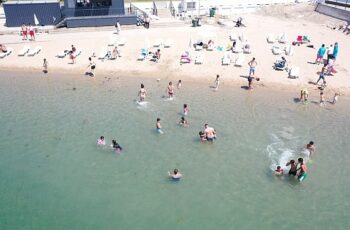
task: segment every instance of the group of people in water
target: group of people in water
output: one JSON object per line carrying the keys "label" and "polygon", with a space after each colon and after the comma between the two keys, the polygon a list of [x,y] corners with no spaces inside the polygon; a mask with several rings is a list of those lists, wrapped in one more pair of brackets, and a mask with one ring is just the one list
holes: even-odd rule
{"label": "group of people in water", "polygon": [[[301,182],[307,177],[307,173],[308,169],[306,163],[303,158],[298,158],[297,162],[296,163],[294,159],[291,159],[288,163],[287,161],[286,167],[289,167],[288,175],[290,176],[297,177],[298,181]],[[315,146],[313,141],[310,141],[305,147],[309,152],[311,158],[312,155],[315,151]],[[285,173],[281,166],[279,165],[274,172],[275,175],[278,176],[283,176]]]}
{"label": "group of people in water", "polygon": [[[112,142],[112,144],[110,145],[113,150],[117,153],[118,153],[122,152],[123,148],[119,145],[115,139],[113,139]],[[104,137],[105,136],[101,136],[97,141],[97,145],[100,146],[104,146],[106,145],[106,141]]]}

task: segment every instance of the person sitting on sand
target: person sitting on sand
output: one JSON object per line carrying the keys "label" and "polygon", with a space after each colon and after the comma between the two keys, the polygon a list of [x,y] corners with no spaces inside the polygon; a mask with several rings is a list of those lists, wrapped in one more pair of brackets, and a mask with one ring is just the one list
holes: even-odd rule
{"label": "person sitting on sand", "polygon": [[7,51],[8,51],[6,46],[2,44],[0,44],[0,51],[3,53],[7,53]]}
{"label": "person sitting on sand", "polygon": [[141,87],[138,93],[139,99],[140,102],[144,101],[146,97],[147,93],[146,89],[144,88],[144,84],[141,84]]}
{"label": "person sitting on sand", "polygon": [[115,141],[117,140],[112,140],[112,148],[117,152],[121,152],[122,151],[122,147]]}
{"label": "person sitting on sand", "polygon": [[97,141],[97,145],[105,145],[106,143],[104,136],[101,136]]}
{"label": "person sitting on sand", "polygon": [[310,153],[310,157],[315,151],[315,146],[313,141],[310,141],[305,147]]}
{"label": "person sitting on sand", "polygon": [[286,166],[290,166],[290,169],[288,173],[289,175],[296,176],[297,172],[297,165],[296,165],[294,160],[290,160],[286,165]]}
{"label": "person sitting on sand", "polygon": [[189,127],[188,121],[184,118],[186,117],[181,117],[181,120],[179,121],[179,125],[186,128]]}
{"label": "person sitting on sand", "polygon": [[282,55],[281,60],[276,61],[274,65],[275,67],[275,69],[280,69],[280,70],[285,68],[286,66],[286,62],[287,62],[285,58],[284,58]]}
{"label": "person sitting on sand", "polygon": [[242,25],[242,19],[243,21],[242,17],[238,17],[236,23],[236,27],[241,27]]}
{"label": "person sitting on sand", "polygon": [[282,176],[283,174],[283,168],[282,170],[281,166],[277,166],[277,168],[274,172],[275,175],[278,176]]}
{"label": "person sitting on sand", "polygon": [[157,62],[158,63],[160,59],[161,56],[160,49],[156,49],[158,50],[154,53],[153,57],[156,63]]}
{"label": "person sitting on sand", "polygon": [[171,179],[180,180],[178,179],[182,178],[183,175],[180,173],[178,169],[174,169],[172,173],[169,171],[168,173],[169,177],[173,178]]}

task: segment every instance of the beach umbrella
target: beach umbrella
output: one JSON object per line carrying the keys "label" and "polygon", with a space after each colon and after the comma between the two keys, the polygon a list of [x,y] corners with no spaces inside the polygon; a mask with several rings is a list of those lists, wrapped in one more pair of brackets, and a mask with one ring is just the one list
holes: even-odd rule
{"label": "beach umbrella", "polygon": [[34,23],[35,25],[39,25],[40,24],[38,19],[35,13],[34,14]]}

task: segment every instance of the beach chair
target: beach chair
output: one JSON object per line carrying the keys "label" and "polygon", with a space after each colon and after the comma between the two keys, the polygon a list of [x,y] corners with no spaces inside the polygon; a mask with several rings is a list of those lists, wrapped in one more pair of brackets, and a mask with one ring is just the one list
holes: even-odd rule
{"label": "beach chair", "polygon": [[292,45],[288,45],[285,50],[285,54],[289,56],[290,56],[294,54],[294,49]]}
{"label": "beach chair", "polygon": [[102,48],[99,54],[98,59],[101,60],[105,60],[103,59],[107,58],[108,54],[107,48]]}
{"label": "beach chair", "polygon": [[225,52],[225,53],[222,59],[222,65],[230,65],[231,61],[231,56],[230,52]]}
{"label": "beach chair", "polygon": [[283,51],[283,49],[281,47],[277,46],[273,46],[272,49],[272,53],[275,55],[280,55]]}
{"label": "beach chair", "polygon": [[279,35],[278,40],[279,43],[284,43],[282,44],[287,43],[287,37],[286,33],[283,33]]}
{"label": "beach chair", "polygon": [[202,53],[200,53],[196,55],[195,60],[195,64],[203,64],[204,60],[204,54]]}
{"label": "beach chair", "polygon": [[238,42],[237,42],[234,48],[232,48],[232,52],[237,53],[239,53],[243,52],[242,43]]}
{"label": "beach chair", "polygon": [[69,51],[67,50],[65,50],[61,52],[56,55],[56,57],[61,58],[62,58],[66,57]]}
{"label": "beach chair", "polygon": [[298,44],[303,44],[303,36],[299,35],[298,37],[297,35],[297,39],[295,43]]}
{"label": "beach chair", "polygon": [[82,52],[82,50],[78,48],[77,48],[73,55],[76,57],[80,56]]}
{"label": "beach chair", "polygon": [[154,42],[153,47],[161,47],[163,43],[162,39],[156,39],[155,44]]}
{"label": "beach chair", "polygon": [[42,47],[40,46],[38,46],[34,48],[29,50],[27,54],[27,56],[34,56],[39,53],[42,49]]}
{"label": "beach chair", "polygon": [[4,58],[8,56],[13,52],[13,48],[9,47],[8,46],[7,51],[6,53],[1,52],[3,53],[0,53],[0,58]]}
{"label": "beach chair", "polygon": [[124,46],[126,43],[126,39],[124,38],[121,38],[117,39],[117,45],[120,46]]}
{"label": "beach chair", "polygon": [[197,45],[196,43],[195,48],[196,49],[194,50],[199,51],[203,50],[203,46],[201,45]]}
{"label": "beach chair", "polygon": [[243,53],[239,53],[237,59],[235,61],[235,66],[240,67],[242,67],[245,61],[245,57]]}
{"label": "beach chair", "polygon": [[28,52],[30,49],[30,47],[29,46],[25,46],[18,52],[18,56],[25,56]]}
{"label": "beach chair", "polygon": [[172,46],[173,42],[172,41],[168,39],[168,40],[165,41],[163,45],[165,49],[166,48],[170,48]]}
{"label": "beach chair", "polygon": [[230,41],[234,41],[239,39],[238,38],[236,34],[235,33],[231,33],[229,36]]}
{"label": "beach chair", "polygon": [[114,46],[117,41],[117,37],[113,36],[111,36],[108,43],[108,46]]}
{"label": "beach chair", "polygon": [[140,54],[137,60],[139,61],[143,61],[147,58],[149,53],[147,49],[143,48],[142,48],[140,52]]}
{"label": "beach chair", "polygon": [[208,45],[207,50],[208,51],[213,51],[215,47],[212,43],[211,45]]}
{"label": "beach chair", "polygon": [[271,33],[272,34],[268,34],[267,38],[267,42],[269,43],[273,43],[277,40],[276,39],[275,35]]}
{"label": "beach chair", "polygon": [[298,67],[292,66],[294,67],[291,67],[289,71],[289,76],[287,77],[294,79],[299,78],[300,72],[300,68]]}
{"label": "beach chair", "polygon": [[307,43],[311,42],[310,41],[310,40],[309,36],[305,35],[304,35],[302,40],[304,44]]}

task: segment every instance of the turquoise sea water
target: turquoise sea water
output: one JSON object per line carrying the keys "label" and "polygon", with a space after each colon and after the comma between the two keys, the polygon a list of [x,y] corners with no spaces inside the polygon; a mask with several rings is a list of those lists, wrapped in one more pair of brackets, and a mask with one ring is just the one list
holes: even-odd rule
{"label": "turquoise sea water", "polygon": [[[77,76],[56,76],[44,77],[40,74],[26,75],[15,73],[3,73],[0,79],[1,114],[0,123],[0,229],[226,229],[350,229],[350,181],[349,177],[350,151],[349,137],[350,131],[349,98],[340,97],[338,105],[323,108],[311,102],[318,100],[318,92],[311,92],[311,101],[307,106],[298,104],[292,100],[298,93],[273,91],[260,87],[251,93],[236,86],[221,85],[218,92],[213,92],[206,83],[194,84],[185,80],[174,101],[164,101],[163,97],[168,81],[163,79],[158,84],[155,80],[122,77],[109,80],[100,76],[94,79]],[[288,178],[277,178],[271,175],[271,167],[287,159],[303,155],[301,147],[311,139],[316,143],[317,151],[309,165],[309,176],[302,184]],[[198,142],[198,134],[205,122],[217,129],[218,139],[212,144]],[[109,143],[115,137],[125,150],[119,156],[109,149],[98,148],[95,144],[99,135],[104,135]],[[149,94],[147,108],[138,108],[134,101],[141,81],[145,84]],[[189,128],[182,128],[177,125],[184,102],[189,105]],[[180,182],[169,181],[166,173],[176,167],[185,175]],[[156,117],[161,117],[164,135],[157,135],[154,129]]]}

